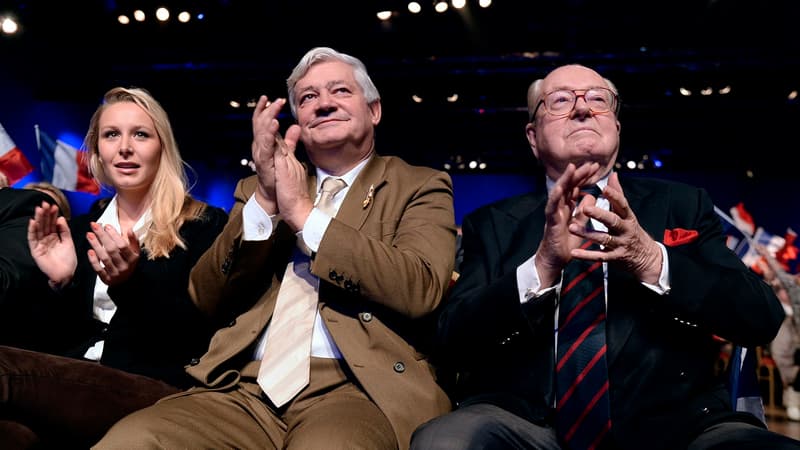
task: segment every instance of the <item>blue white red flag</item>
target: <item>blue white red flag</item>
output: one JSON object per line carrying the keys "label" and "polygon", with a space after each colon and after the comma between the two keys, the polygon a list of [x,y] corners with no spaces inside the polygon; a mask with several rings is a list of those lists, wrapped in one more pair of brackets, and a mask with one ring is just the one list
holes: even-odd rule
{"label": "blue white red flag", "polygon": [[0,171],[7,177],[9,185],[13,185],[32,172],[34,169],[22,151],[16,145],[0,123]]}
{"label": "blue white red flag", "polygon": [[88,165],[89,157],[87,153],[69,145],[60,140],[54,140],[35,125],[37,143],[41,156],[41,169],[44,179],[63,190],[87,192],[93,194],[99,194],[99,186],[89,172]]}

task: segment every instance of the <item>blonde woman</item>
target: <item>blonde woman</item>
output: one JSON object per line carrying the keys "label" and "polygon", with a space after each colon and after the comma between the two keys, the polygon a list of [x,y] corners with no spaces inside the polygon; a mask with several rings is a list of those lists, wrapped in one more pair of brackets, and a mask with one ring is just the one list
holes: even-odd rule
{"label": "blonde woman", "polygon": [[[90,152],[90,169],[96,181],[112,189],[115,195],[69,223],[57,214],[58,208],[45,202],[37,208],[28,228],[29,247],[38,266],[49,278],[50,287],[60,292],[64,327],[51,337],[70,344],[61,357],[0,347],[0,378],[5,374],[24,375],[29,382],[22,386],[0,384],[13,392],[0,392],[0,396],[6,403],[0,409],[25,412],[25,426],[35,442],[87,447],[119,418],[191,383],[183,370],[206,350],[213,329],[192,302],[187,291],[189,271],[223,227],[228,217],[225,212],[190,197],[184,167],[166,111],[146,90],[120,87],[109,90],[92,118],[83,146]],[[36,405],[37,398],[47,398],[47,404]]]}

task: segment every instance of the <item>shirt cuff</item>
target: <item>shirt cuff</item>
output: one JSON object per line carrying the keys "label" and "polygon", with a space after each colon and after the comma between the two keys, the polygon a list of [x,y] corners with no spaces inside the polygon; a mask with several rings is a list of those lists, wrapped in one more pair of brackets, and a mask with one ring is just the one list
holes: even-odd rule
{"label": "shirt cuff", "polygon": [[556,286],[541,289],[541,281],[535,267],[535,262],[536,254],[517,267],[517,284],[520,303],[524,304],[556,289]]}
{"label": "shirt cuff", "polygon": [[658,282],[658,285],[655,285],[643,282],[642,284],[658,294],[665,295],[669,293],[671,288],[669,284],[669,265],[666,247],[661,242],[656,242],[662,253],[662,267]]}
{"label": "shirt cuff", "polygon": [[316,252],[318,251],[321,241],[332,219],[332,218],[315,207],[312,210],[304,225],[301,235],[304,243],[311,251]]}
{"label": "shirt cuff", "polygon": [[275,215],[271,216],[267,214],[255,199],[254,193],[245,204],[242,212],[243,222],[243,239],[246,241],[262,241],[268,239],[272,234],[279,216]]}

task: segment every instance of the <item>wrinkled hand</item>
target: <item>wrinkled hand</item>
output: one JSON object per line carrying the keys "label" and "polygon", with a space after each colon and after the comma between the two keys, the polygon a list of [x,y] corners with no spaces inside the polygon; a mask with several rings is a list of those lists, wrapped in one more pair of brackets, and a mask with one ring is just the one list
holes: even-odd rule
{"label": "wrinkled hand", "polygon": [[276,117],[287,100],[280,98],[271,103],[266,96],[262,95],[259,99],[253,112],[252,121],[253,130],[252,157],[258,177],[259,183],[255,198],[268,214],[277,214],[277,196],[275,190],[275,168],[274,157],[279,145],[279,123]]}
{"label": "wrinkled hand", "polygon": [[570,233],[583,239],[589,239],[601,245],[602,250],[592,251],[575,248],[571,249],[571,257],[596,261],[605,261],[619,265],[642,282],[657,284],[661,272],[662,262],[661,249],[640,225],[627,200],[620,186],[617,173],[612,173],[603,194],[610,202],[611,212],[595,206],[595,201],[581,202],[579,215],[598,220],[608,228],[608,232],[592,231],[576,222],[570,223],[569,228]]}
{"label": "wrinkled hand", "polygon": [[41,206],[35,208],[34,217],[29,220],[27,239],[32,256],[40,270],[57,286],[63,286],[70,282],[77,266],[77,257],[70,230],[64,217],[58,215],[58,208],[55,204],[51,205],[44,201]]}
{"label": "wrinkled hand", "polygon": [[572,250],[578,248],[583,240],[580,236],[570,232],[570,223],[584,228],[589,218],[579,212],[573,218],[573,213],[580,195],[580,187],[586,185],[599,172],[599,163],[587,163],[577,169],[573,164],[569,164],[563,174],[556,182],[549,194],[545,208],[545,224],[542,238],[536,253],[536,268],[543,286],[553,286],[560,278],[562,270],[572,258]]}
{"label": "wrinkled hand", "polygon": [[285,139],[279,139],[279,145],[275,155],[275,169],[277,204],[283,220],[287,222],[292,230],[296,232],[302,229],[313,207],[313,200],[309,195],[306,169],[297,159],[295,155],[296,145],[300,135],[300,126],[293,125],[287,130]]}
{"label": "wrinkled hand", "polygon": [[140,243],[133,231],[128,231],[125,237],[121,235],[110,225],[102,226],[92,221],[91,225],[92,231],[87,233],[87,239],[92,248],[87,251],[88,257],[91,265],[102,281],[109,286],[114,286],[127,280],[135,270],[140,256]]}

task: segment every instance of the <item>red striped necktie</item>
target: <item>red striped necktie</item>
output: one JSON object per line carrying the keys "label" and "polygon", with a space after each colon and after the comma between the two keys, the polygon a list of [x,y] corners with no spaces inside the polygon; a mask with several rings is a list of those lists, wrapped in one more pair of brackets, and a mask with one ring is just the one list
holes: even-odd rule
{"label": "red striped necktie", "polygon": [[[611,427],[609,407],[609,390],[606,350],[605,320],[606,316],[602,263],[575,259],[568,264],[564,272],[559,303],[559,320],[556,369],[557,400],[556,411],[556,429],[560,440],[569,450],[594,449],[601,444]],[[598,245],[587,240],[582,247],[591,250],[599,249]]]}

